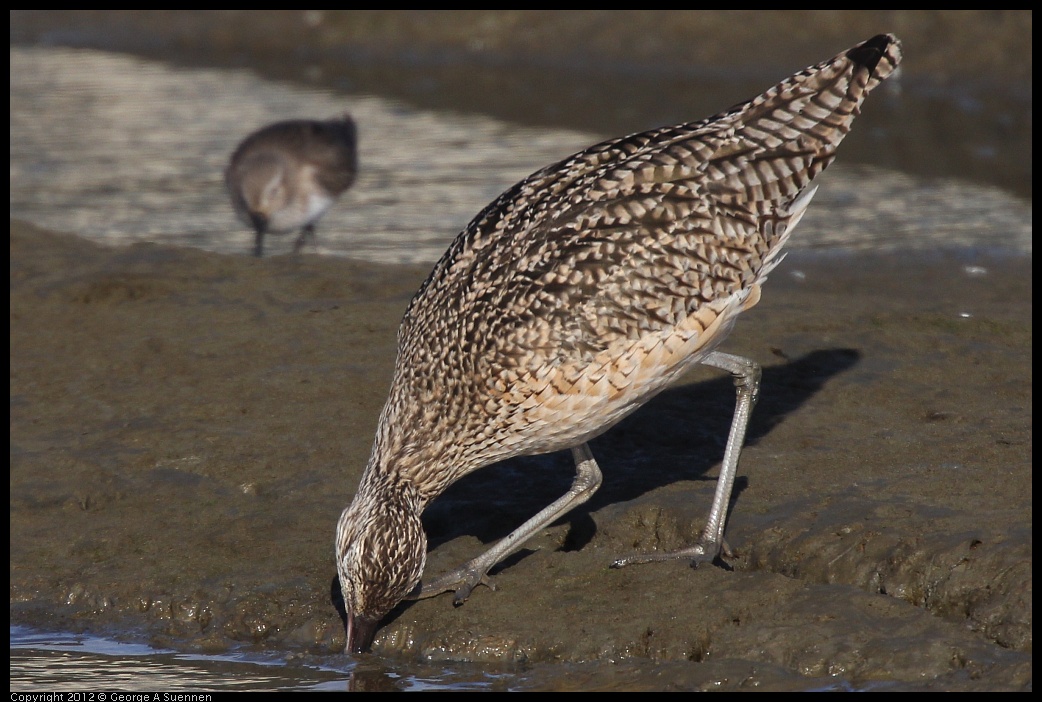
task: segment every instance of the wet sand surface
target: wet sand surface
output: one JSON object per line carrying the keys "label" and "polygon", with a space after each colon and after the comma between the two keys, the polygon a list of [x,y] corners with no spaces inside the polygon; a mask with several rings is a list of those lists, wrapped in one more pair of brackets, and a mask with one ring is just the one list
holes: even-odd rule
{"label": "wet sand surface", "polygon": [[[545,531],[493,573],[498,590],[480,589],[459,609],[446,596],[402,606],[392,614],[354,673],[357,688],[392,689],[387,661],[407,661],[417,675],[448,662],[474,662],[474,677],[508,670],[511,689],[1031,689],[1031,256],[944,249],[929,255],[794,253],[773,275],[760,304],[740,319],[724,350],[757,359],[765,368],[761,400],[754,413],[726,536],[737,553],[730,570],[673,563],[607,569],[613,558],[633,551],[675,548],[696,538],[708,508],[734,402],[731,379],[706,370],[693,373],[592,444],[606,480],[593,500]],[[358,483],[390,378],[398,321],[430,265],[391,266],[309,255],[260,259],[148,244],[113,249],[16,220],[11,222],[11,618],[35,627],[135,639],[182,651],[219,652],[240,648],[286,652],[295,663],[336,664],[344,640],[332,552],[333,528]],[[423,518],[432,547],[426,572],[434,575],[475,555],[568,489],[573,471],[567,454],[519,459],[469,475],[431,506]]]}

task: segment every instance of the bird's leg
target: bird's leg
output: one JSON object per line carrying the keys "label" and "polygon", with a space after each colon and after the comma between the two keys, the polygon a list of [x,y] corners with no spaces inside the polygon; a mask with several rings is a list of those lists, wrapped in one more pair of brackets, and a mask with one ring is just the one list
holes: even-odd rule
{"label": "bird's leg", "polygon": [[317,244],[317,239],[315,238],[314,225],[310,223],[303,227],[294,244],[293,253],[298,255],[309,238]]}
{"label": "bird's leg", "polygon": [[689,558],[693,568],[701,563],[712,562],[722,553],[727,556],[733,556],[723,537],[728,507],[739,459],[752,409],[758,399],[762,367],[749,359],[713,351],[701,363],[730,372],[733,376],[737,395],[736,406],[713,501],[707,522],[699,538],[694,545],[677,551],[662,553],[639,554],[621,558],[612,563],[613,569],[639,563]]}
{"label": "bird's leg", "polygon": [[586,443],[572,449],[572,453],[576,466],[576,476],[569,491],[526,522],[483,554],[434,580],[424,584],[412,595],[412,599],[424,599],[450,590],[455,591],[454,604],[459,605],[466,601],[472,591],[477,585],[482,584],[494,589],[494,584],[487,578],[487,572],[496,564],[519,549],[535,533],[575,507],[587,501],[601,485],[602,474]]}
{"label": "bird's leg", "polygon": [[255,237],[254,256],[258,257],[258,258],[263,256],[263,243],[265,232],[262,228],[258,228],[255,233]]}

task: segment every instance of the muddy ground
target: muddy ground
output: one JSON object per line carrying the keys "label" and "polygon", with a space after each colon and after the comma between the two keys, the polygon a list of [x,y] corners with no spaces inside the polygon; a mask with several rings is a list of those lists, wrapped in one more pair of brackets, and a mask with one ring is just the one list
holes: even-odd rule
{"label": "muddy ground", "polygon": [[[498,591],[479,590],[459,609],[446,596],[405,605],[392,614],[375,641],[380,656],[522,665],[616,661],[621,668],[655,661],[666,687],[770,685],[801,678],[961,689],[1019,689],[1031,682],[1031,270],[1026,258],[975,259],[978,271],[958,256],[898,260],[862,257],[790,257],[767,285],[762,303],[741,319],[725,349],[763,362],[763,389],[741,465],[727,538],[738,554],[728,569],[669,563],[608,570],[612,558],[636,550],[673,548],[693,540],[706,516],[734,399],[730,379],[707,371],[694,373],[592,444],[606,477],[595,499],[541,534],[495,573]],[[378,266],[308,256],[253,259],[147,245],[114,250],[11,222],[11,620],[40,627],[134,636],[181,650],[219,651],[245,645],[305,655],[335,655],[343,644],[332,550],[334,526],[358,483],[390,376],[397,322],[427,269]],[[568,489],[571,459],[563,455],[517,460],[476,473],[454,486],[424,516],[431,544],[428,573],[454,568]]]}

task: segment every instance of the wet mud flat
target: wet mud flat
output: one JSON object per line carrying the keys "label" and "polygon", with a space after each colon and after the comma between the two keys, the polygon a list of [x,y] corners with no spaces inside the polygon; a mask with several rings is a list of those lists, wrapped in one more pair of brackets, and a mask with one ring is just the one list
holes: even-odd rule
{"label": "wet mud flat", "polygon": [[[760,304],[741,318],[724,348],[764,364],[763,388],[743,454],[727,537],[737,554],[727,568],[668,563],[609,570],[611,560],[636,550],[673,549],[695,539],[706,515],[735,399],[731,379],[707,370],[694,372],[592,444],[605,480],[594,500],[550,527],[494,572],[497,590],[480,589],[459,609],[445,596],[402,606],[388,618],[364,667],[395,659],[425,665],[465,661],[500,670],[566,670],[574,689],[765,689],[838,685],[874,689],[1029,689],[1031,685],[1031,259],[954,253],[925,256],[792,256],[772,275]],[[169,648],[213,652],[242,647],[282,651],[301,660],[336,660],[343,640],[332,548],[335,523],[358,483],[390,378],[397,323],[429,267],[382,266],[309,256],[256,259],[150,245],[113,249],[11,222],[11,508],[10,614],[14,623],[146,641]],[[568,455],[521,458],[480,471],[455,485],[424,515],[431,549],[426,572],[435,574],[475,555],[567,489],[573,473]],[[531,673],[527,685],[546,688],[551,675]]]}

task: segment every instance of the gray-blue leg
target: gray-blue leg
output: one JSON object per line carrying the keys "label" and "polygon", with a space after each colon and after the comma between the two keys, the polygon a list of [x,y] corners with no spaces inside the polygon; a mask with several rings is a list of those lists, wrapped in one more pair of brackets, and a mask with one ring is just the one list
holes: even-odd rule
{"label": "gray-blue leg", "polygon": [[612,567],[617,568],[639,563],[690,558],[693,566],[714,560],[722,553],[732,555],[724,539],[724,533],[728,507],[739,460],[752,410],[758,398],[762,371],[760,366],[749,359],[719,352],[712,352],[701,363],[731,372],[736,388],[736,407],[726,447],[714,498],[706,524],[700,537],[694,545],[674,552],[638,554],[618,559],[612,563]]}
{"label": "gray-blue leg", "polygon": [[601,472],[586,443],[571,449],[576,468],[576,475],[570,490],[563,496],[549,505],[483,554],[430,582],[422,584],[419,592],[413,595],[413,599],[424,599],[450,590],[455,591],[454,604],[463,604],[477,585],[482,584],[494,589],[493,583],[486,576],[490,569],[505,558],[520,549],[527,540],[538,531],[575,507],[587,501],[600,486],[602,479]]}

